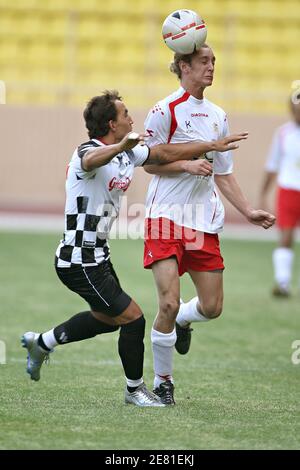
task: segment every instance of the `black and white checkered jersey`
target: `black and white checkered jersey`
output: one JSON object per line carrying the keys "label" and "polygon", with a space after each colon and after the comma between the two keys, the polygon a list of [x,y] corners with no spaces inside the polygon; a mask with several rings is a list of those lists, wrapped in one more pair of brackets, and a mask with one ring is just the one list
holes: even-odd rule
{"label": "black and white checkered jersey", "polygon": [[[112,216],[118,216],[121,202],[121,197],[128,188],[133,177],[134,167],[143,165],[149,154],[149,148],[145,145],[138,145],[128,152],[122,152],[116,156],[107,164],[88,172],[84,170],[81,165],[82,158],[89,149],[106,145],[98,140],[93,139],[88,142],[81,144],[74,152],[68,167],[66,185],[65,227],[64,236],[59,245],[56,252],[56,267],[67,267],[72,265],[95,266],[109,259],[110,253],[107,240],[109,232],[108,223]],[[101,233],[101,237],[97,236],[97,231]]]}

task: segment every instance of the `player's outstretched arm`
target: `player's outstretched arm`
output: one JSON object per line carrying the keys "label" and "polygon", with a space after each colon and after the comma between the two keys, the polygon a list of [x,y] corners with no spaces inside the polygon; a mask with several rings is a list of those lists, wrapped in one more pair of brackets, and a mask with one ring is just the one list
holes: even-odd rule
{"label": "player's outstretched arm", "polygon": [[214,141],[208,142],[194,142],[170,144],[160,144],[151,148],[150,151],[150,155],[146,163],[148,164],[157,163],[169,163],[180,160],[189,160],[200,156],[205,153],[213,151],[220,152],[237,149],[239,147],[237,142],[247,139],[249,133],[246,132],[233,135]]}
{"label": "player's outstretched arm", "polygon": [[262,210],[253,209],[248,201],[244,195],[233,174],[228,174],[226,175],[215,175],[215,181],[218,187],[227,200],[242,214],[246,217],[248,221],[256,225],[258,225],[266,229],[270,228],[274,224],[276,220],[275,216],[266,211]]}
{"label": "player's outstretched arm", "polygon": [[215,145],[213,150],[217,152],[223,152],[236,149],[240,146],[236,143],[243,140],[246,140],[248,137],[248,132],[244,132],[242,133],[234,134],[218,140],[214,142]]}
{"label": "player's outstretched arm", "polygon": [[144,139],[146,136],[146,134],[139,134],[135,132],[130,132],[118,143],[114,144],[96,148],[89,151],[83,156],[82,161],[82,168],[86,171],[90,171],[94,169],[105,165],[111,161],[116,155],[124,151],[130,150],[136,146],[137,144],[144,143]]}

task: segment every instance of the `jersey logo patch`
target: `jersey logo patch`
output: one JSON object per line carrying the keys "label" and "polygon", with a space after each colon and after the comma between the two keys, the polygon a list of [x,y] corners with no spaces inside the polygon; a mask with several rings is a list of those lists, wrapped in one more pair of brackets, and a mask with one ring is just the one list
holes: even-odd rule
{"label": "jersey logo patch", "polygon": [[122,190],[124,192],[127,190],[131,182],[131,180],[128,176],[124,179],[119,180],[115,177],[113,177],[110,181],[108,187],[109,191],[111,191],[114,189]]}
{"label": "jersey logo patch", "polygon": [[204,113],[193,113],[192,112],[191,117],[209,117],[208,114]]}

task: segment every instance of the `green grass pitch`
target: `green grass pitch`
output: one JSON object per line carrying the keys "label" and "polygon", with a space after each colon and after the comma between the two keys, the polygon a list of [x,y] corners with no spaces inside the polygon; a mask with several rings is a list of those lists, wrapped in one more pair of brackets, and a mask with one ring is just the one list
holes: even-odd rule
{"label": "green grass pitch", "polygon": [[[52,356],[50,365],[43,366],[41,382],[33,383],[25,372],[25,350],[20,347],[19,338],[24,331],[45,331],[87,307],[84,301],[66,289],[57,278],[53,266],[53,257],[60,236],[52,235],[0,233],[0,338],[6,345],[6,364],[0,364],[0,449],[159,449],[297,449],[300,445],[300,403],[299,399],[300,365],[293,365],[291,361],[293,340],[300,340],[300,300],[295,278],[292,299],[276,300],[271,297],[272,277],[271,255],[274,243],[268,242],[222,240],[222,247],[226,265],[224,276],[225,298],[223,315],[217,320],[195,326],[190,353],[185,356],[175,355],[176,407],[164,409],[143,409],[124,405],[124,378],[117,350],[118,333],[103,335],[83,342],[58,347]],[[141,305],[147,320],[145,346],[145,382],[152,387],[152,357],[150,339],[151,324],[156,312],[156,296],[151,272],[142,269],[142,241],[111,241],[113,262],[124,288]],[[192,283],[186,275],[182,279],[182,297],[186,300],[195,295]],[[299,246],[295,269],[299,274]]]}

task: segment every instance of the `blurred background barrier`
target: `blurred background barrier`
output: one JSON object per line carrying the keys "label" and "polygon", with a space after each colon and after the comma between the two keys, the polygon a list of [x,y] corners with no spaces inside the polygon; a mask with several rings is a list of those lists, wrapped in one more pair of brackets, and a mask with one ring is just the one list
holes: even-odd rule
{"label": "blurred background barrier", "polygon": [[[64,200],[64,174],[66,165],[75,147],[87,138],[81,113],[90,97],[108,88],[118,88],[134,118],[136,130],[143,130],[143,122],[148,110],[156,101],[172,92],[178,85],[176,77],[167,70],[173,54],[163,43],[161,36],[161,25],[166,15],[175,9],[184,7],[200,11],[208,26],[208,42],[213,48],[217,59],[214,86],[206,90],[206,96],[227,111],[232,132],[246,130],[250,132],[249,142],[242,144],[235,157],[235,169],[240,182],[251,201],[256,202],[264,162],[274,128],[286,120],[288,95],[292,92],[292,85],[300,76],[299,44],[300,34],[300,0],[207,0],[203,3],[195,0],[180,1],[174,0],[117,0],[105,2],[100,0],[0,0],[0,79],[6,86],[6,105],[0,106],[1,170],[0,209],[51,212],[62,212]],[[146,181],[150,178],[141,169],[128,194],[131,201],[143,201]],[[237,213],[231,208],[228,213],[229,219],[238,218]]]}
{"label": "blurred background barrier", "polygon": [[[65,174],[67,165],[74,150],[79,143],[88,140],[82,116],[82,110],[62,107],[52,108],[15,107],[7,105],[0,107],[1,137],[1,165],[0,210],[5,211],[21,211],[47,213],[63,213],[65,190]],[[230,118],[230,124],[232,132],[248,130],[250,134],[249,140],[241,143],[240,147],[235,153],[235,172],[243,189],[253,204],[257,202],[265,158],[274,128],[282,122],[282,116],[271,116],[267,119],[261,116],[232,114]],[[129,204],[136,202],[142,203],[145,198],[147,183],[152,177],[141,168],[137,168],[135,176],[127,193]],[[147,110],[132,112],[136,130],[142,130],[144,120]],[[227,205],[227,220],[236,221],[242,220],[239,215],[232,206]]]}

